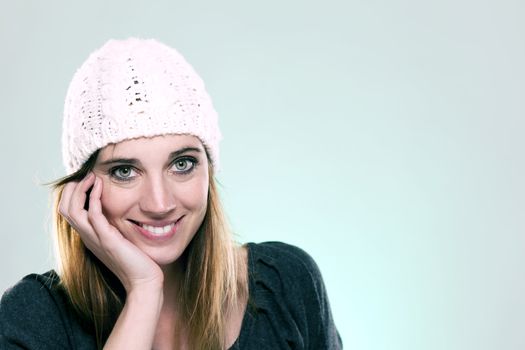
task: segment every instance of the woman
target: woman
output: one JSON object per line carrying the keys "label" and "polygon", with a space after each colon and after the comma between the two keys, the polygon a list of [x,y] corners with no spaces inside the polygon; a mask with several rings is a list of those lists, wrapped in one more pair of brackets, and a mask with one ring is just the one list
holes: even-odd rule
{"label": "woman", "polygon": [[299,248],[276,242],[238,246],[233,242],[222,211],[213,176],[219,165],[219,143],[221,136],[215,111],[201,79],[178,52],[154,40],[129,39],[124,41],[110,41],[92,54],[76,73],[69,87],[65,105],[63,128],[63,158],[68,175],[56,183],[55,224],[59,269],[42,275],[30,274],[3,295],[0,307],[0,348],[5,349],[77,349],[303,349],[341,349],[341,341],[333,322],[323,283],[315,262]]}

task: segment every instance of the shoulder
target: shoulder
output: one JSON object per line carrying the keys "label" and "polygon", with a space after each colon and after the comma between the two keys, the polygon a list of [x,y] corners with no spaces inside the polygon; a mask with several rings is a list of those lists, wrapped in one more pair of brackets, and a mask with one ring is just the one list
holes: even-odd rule
{"label": "shoulder", "polygon": [[32,274],[25,277],[5,292],[0,301],[0,344],[6,347],[10,344],[22,345],[28,348],[44,344],[53,344],[56,348],[67,347],[66,343],[60,343],[60,339],[65,339],[64,326],[61,327],[62,320],[59,305],[61,298],[58,286],[60,280],[54,271],[50,271],[44,274]]}
{"label": "shoulder", "polygon": [[264,271],[271,270],[283,277],[297,279],[317,280],[321,278],[321,274],[317,265],[313,258],[306,252],[302,249],[296,246],[281,242],[252,243],[247,244],[249,251],[249,259],[251,267],[256,271]]}
{"label": "shoulder", "polygon": [[50,271],[44,274],[31,274],[26,276],[12,287],[7,290],[2,297],[0,304],[0,309],[2,316],[14,312],[27,308],[27,304],[39,304],[52,303],[53,301],[52,294],[56,293],[56,289],[60,281],[58,276],[54,271]]}
{"label": "shoulder", "polygon": [[256,243],[248,243],[249,250],[258,254],[259,255],[263,255],[271,259],[279,259],[283,258],[283,254],[285,255],[284,258],[290,257],[301,260],[305,258],[311,259],[305,251],[298,247],[287,243],[276,241],[266,241],[268,242]]}
{"label": "shoulder", "polygon": [[264,295],[280,296],[286,304],[297,306],[303,304],[310,304],[317,299],[324,297],[324,287],[320,271],[315,261],[310,255],[300,248],[293,245],[280,242],[266,242],[262,243],[247,243],[248,251],[249,272],[252,290],[257,297],[262,287],[265,290]]}
{"label": "shoulder", "polygon": [[331,311],[322,277],[318,266],[312,257],[301,248],[281,242],[247,243],[250,281],[249,290],[251,306],[254,306],[257,321],[260,326],[259,334],[267,334],[268,329],[278,330],[275,339],[287,339],[288,344],[295,344],[298,348],[313,349],[341,349],[341,342],[332,318]]}

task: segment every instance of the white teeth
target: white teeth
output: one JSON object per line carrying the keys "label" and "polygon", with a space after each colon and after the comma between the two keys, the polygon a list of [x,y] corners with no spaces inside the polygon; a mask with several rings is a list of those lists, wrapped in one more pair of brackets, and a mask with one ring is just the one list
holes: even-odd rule
{"label": "white teeth", "polygon": [[150,232],[151,234],[158,235],[166,234],[171,231],[175,224],[173,223],[162,227],[157,227],[144,224],[141,224],[141,227]]}

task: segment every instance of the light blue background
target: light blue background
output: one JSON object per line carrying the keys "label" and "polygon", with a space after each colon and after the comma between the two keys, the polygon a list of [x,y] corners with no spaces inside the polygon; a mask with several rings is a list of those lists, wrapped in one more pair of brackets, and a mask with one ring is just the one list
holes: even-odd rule
{"label": "light blue background", "polygon": [[1,196],[0,292],[29,272],[43,272],[53,266],[49,227],[49,193],[40,183],[63,176],[60,153],[61,115],[66,88],[74,72],[92,50],[102,45],[108,38],[153,37],[179,49],[203,77],[219,111],[223,133],[221,185],[227,212],[240,241],[280,240],[299,245],[316,259],[324,276],[336,322],[347,349],[379,350],[406,349],[480,350],[497,349],[516,350],[525,348],[524,160],[525,74],[525,4],[519,0],[369,1],[159,1],[150,3],[127,1],[35,1],[5,1],[0,12],[0,102]]}

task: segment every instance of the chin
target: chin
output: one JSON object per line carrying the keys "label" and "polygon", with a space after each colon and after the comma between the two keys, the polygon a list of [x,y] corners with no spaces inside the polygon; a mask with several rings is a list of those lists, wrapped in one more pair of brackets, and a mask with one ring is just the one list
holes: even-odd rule
{"label": "chin", "polygon": [[167,246],[163,249],[149,247],[141,250],[145,253],[156,263],[161,267],[165,266],[170,265],[177,262],[183,254],[184,250],[180,251],[178,248],[172,247],[169,250]]}
{"label": "chin", "polygon": [[175,256],[172,254],[158,254],[147,252],[146,253],[151,259],[161,267],[165,266],[170,265],[177,262],[182,254],[179,254]]}

